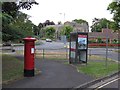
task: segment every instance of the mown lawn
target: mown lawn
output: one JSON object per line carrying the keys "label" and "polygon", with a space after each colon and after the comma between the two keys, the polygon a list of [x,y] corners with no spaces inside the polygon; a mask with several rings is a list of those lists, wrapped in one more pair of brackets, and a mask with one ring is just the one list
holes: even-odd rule
{"label": "mown lawn", "polygon": [[17,79],[23,77],[23,61],[22,61],[18,59],[13,56],[5,54],[2,54],[2,79],[3,83],[8,81],[11,80]]}
{"label": "mown lawn", "polygon": [[78,70],[80,70],[78,71],[92,76],[96,78],[98,78],[106,76],[114,73],[118,71],[119,69],[118,65],[119,67],[118,63],[111,59],[108,59],[107,64],[106,66],[106,63],[105,58],[98,56],[92,56],[90,61],[89,59],[87,65],[76,65]]}

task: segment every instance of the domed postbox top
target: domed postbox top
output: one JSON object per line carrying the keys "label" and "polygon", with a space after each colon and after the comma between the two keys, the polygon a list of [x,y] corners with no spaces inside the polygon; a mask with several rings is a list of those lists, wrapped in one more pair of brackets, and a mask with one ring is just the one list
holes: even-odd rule
{"label": "domed postbox top", "polygon": [[25,41],[36,41],[36,38],[34,38],[30,36],[22,39]]}

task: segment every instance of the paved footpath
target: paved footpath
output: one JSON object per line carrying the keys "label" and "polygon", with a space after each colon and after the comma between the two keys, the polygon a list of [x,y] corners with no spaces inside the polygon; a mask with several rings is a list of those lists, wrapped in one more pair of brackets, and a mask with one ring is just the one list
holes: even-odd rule
{"label": "paved footpath", "polygon": [[57,61],[51,60],[36,60],[36,65],[35,63],[36,68],[38,68],[41,72],[41,74],[37,75],[34,77],[27,77],[21,80],[17,81],[5,86],[2,87],[4,88],[70,88],[80,85],[84,83],[86,83],[94,79],[94,78],[84,74],[77,72],[76,68],[70,65],[66,65]]}

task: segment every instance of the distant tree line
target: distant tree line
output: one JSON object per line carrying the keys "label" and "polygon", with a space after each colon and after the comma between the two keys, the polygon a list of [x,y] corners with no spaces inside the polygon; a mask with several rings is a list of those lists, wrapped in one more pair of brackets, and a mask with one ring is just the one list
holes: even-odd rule
{"label": "distant tree line", "polygon": [[[43,23],[39,23],[38,25],[33,24],[32,21],[29,20],[30,16],[26,14],[19,11],[21,9],[25,9],[30,10],[32,7],[32,5],[38,5],[38,4],[35,0],[33,3],[33,0],[28,0],[28,2],[22,2],[22,0],[18,0],[18,2],[0,2],[0,5],[2,5],[2,12],[0,12],[0,19],[2,19],[2,31],[0,31],[0,35],[2,35],[2,37],[0,36],[1,39],[6,42],[10,40],[13,41],[21,41],[21,39],[27,36],[33,36],[41,37],[54,38],[55,36],[55,28],[53,27],[52,26],[45,29],[44,27],[45,27],[49,25],[55,25],[55,23],[53,21],[47,20]],[[113,14],[113,20],[108,20],[105,18],[95,18],[93,19],[93,23],[91,27],[91,31],[94,32],[101,32],[102,28],[107,28],[111,29],[115,32],[119,30],[120,30],[120,2],[113,2],[109,4],[107,9]],[[69,26],[64,26],[61,32],[60,31],[61,35],[66,35],[68,39],[69,37],[69,33],[73,31],[73,27]],[[86,20],[80,19],[76,19],[72,21],[74,21],[80,24],[82,23],[86,23],[88,26],[88,22]],[[61,24],[61,22],[57,23],[60,24]]]}
{"label": "distant tree line", "polygon": [[29,36],[36,36],[40,35],[40,30],[44,27],[48,25],[54,25],[56,24],[52,21],[47,20],[43,23],[39,23],[39,25],[38,26],[32,23],[33,22],[29,20],[30,16],[26,14],[19,11],[21,9],[25,9],[29,10],[31,9],[33,4],[39,5],[38,4],[37,2],[33,2],[32,0],[29,0],[29,2],[21,2],[21,0],[18,1],[20,2],[0,2],[0,4],[2,7],[2,12],[0,12],[0,18],[2,21],[2,31],[0,31],[0,33],[2,33],[1,35],[3,36],[1,37],[0,38],[2,38],[3,42],[12,41],[21,41],[22,39],[23,38]]}
{"label": "distant tree line", "polygon": [[2,6],[2,12],[0,12],[0,19],[2,19],[2,31],[0,31],[2,34],[2,40],[6,42],[9,41],[19,41],[23,38],[27,36],[31,36],[35,35],[32,33],[34,32],[33,28],[34,24],[29,20],[29,16],[26,14],[19,11],[22,7],[22,9],[27,9],[27,10],[31,9],[31,8],[33,4],[37,4],[38,6],[38,3],[34,1],[34,2],[31,0],[28,1],[30,2],[21,2],[21,0],[19,0],[17,4],[17,2],[0,2],[0,3]]}
{"label": "distant tree line", "polygon": [[108,20],[105,18],[100,18],[102,19],[96,18],[94,18],[92,22],[93,23],[91,27],[91,31],[94,32],[101,32],[102,30],[102,28],[107,28],[111,29],[115,32],[117,30],[118,30],[116,23],[113,21]]}
{"label": "distant tree line", "polygon": [[113,14],[113,18],[112,19],[114,20],[110,21],[112,20],[108,20],[105,18],[100,18],[102,19],[96,18],[94,18],[92,22],[93,22],[92,26],[91,27],[91,31],[94,32],[101,32],[102,28],[107,28],[111,29],[115,32],[120,30],[120,1],[118,0],[119,1],[114,1],[109,4],[107,10],[108,10],[112,13],[110,14]]}

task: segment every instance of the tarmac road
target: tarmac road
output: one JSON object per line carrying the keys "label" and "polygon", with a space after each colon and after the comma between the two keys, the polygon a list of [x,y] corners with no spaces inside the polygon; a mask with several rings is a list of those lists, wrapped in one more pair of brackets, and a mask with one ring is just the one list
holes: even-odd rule
{"label": "tarmac road", "polygon": [[[49,42],[41,41],[44,43],[41,45],[36,45],[36,50],[40,50],[44,49],[47,50],[48,48],[49,52],[51,50],[52,52],[52,49],[58,49],[58,52],[59,50],[60,52],[62,47],[63,49],[65,45],[64,43],[60,42],[53,42],[55,41],[51,42]],[[94,55],[98,55],[101,56],[106,57],[106,48],[88,48],[88,54]],[[108,48],[108,58],[114,59],[118,61],[120,61],[119,58],[119,56],[117,52],[115,52],[113,51],[117,49],[115,48]],[[24,46],[17,46],[13,48],[16,50],[24,50]],[[66,51],[65,52],[67,51],[64,49],[61,51]],[[11,48],[9,47],[3,47],[6,48]]]}
{"label": "tarmac road", "polygon": [[[89,48],[88,50],[88,54],[94,55],[98,55],[101,56],[106,57],[106,48]],[[113,51],[117,49],[113,48],[108,48],[108,58],[115,59],[113,60],[120,61],[119,57],[119,53]]]}

